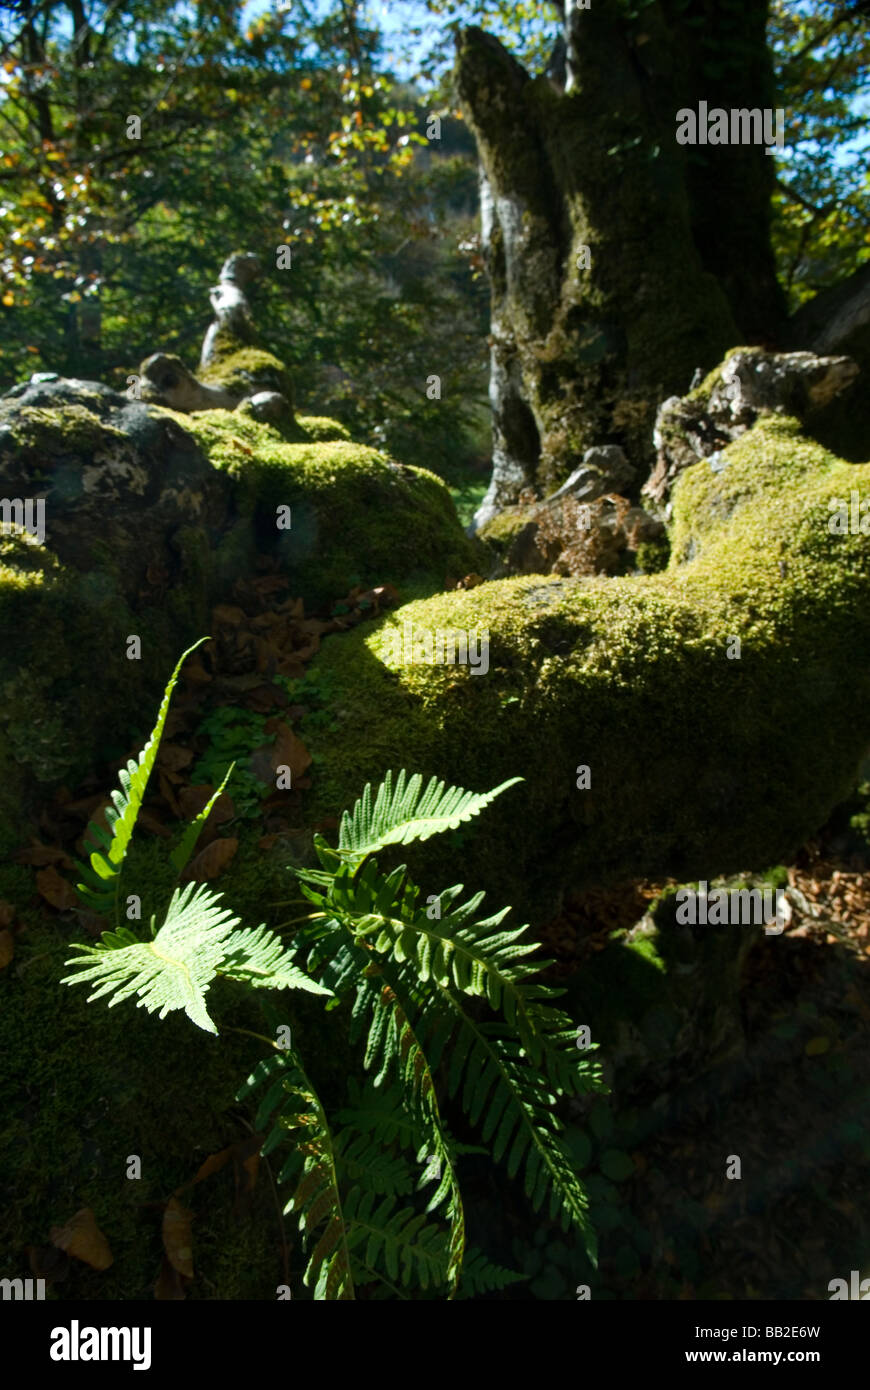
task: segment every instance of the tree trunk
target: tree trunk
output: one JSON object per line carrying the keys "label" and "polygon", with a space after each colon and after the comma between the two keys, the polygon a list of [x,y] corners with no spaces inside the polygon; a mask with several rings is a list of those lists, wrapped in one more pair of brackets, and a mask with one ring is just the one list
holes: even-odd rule
{"label": "tree trunk", "polygon": [[552,491],[596,444],[619,444],[644,477],[653,459],[652,433],[657,406],[667,395],[685,392],[696,368],[711,369],[730,345],[777,342],[786,321],[769,239],[769,210],[774,168],[762,145],[677,145],[676,118],[679,109],[772,107],[772,72],[765,41],[766,0],[704,0],[687,8],[685,0],[659,0],[632,13],[624,0],[597,0],[588,11],[568,0],[563,17],[564,84],[547,75],[532,79],[495,38],[471,27],[457,39],[457,81],[461,104],[476,137],[481,164],[483,238],[492,293],[491,388],[494,428],[494,471],[489,493],[476,519],[479,525],[530,485],[539,493]]}

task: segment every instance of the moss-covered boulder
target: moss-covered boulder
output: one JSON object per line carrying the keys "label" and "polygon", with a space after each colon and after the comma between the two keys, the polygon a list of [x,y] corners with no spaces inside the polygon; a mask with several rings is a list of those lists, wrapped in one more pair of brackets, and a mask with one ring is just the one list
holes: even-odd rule
{"label": "moss-covered boulder", "polygon": [[[704,877],[782,862],[847,794],[870,738],[870,547],[866,533],[831,529],[839,503],[870,496],[870,465],[846,464],[804,437],[796,420],[769,416],[723,451],[714,470],[707,461],[686,469],[675,484],[671,561],[661,574],[592,580],[513,578],[408,604],[369,630],[327,640],[317,661],[332,690],[335,727],[325,736],[312,729],[311,746],[318,755],[317,804],[334,813],[387,768],[405,767],[481,790],[517,774],[526,778],[488,811],[486,830],[462,835],[462,868],[453,875],[541,917],[569,882],[574,888],[645,876]],[[438,630],[478,637],[474,664],[432,665]]]}
{"label": "moss-covered boulder", "polygon": [[8,848],[24,835],[23,820],[42,790],[63,781],[72,786],[93,766],[97,750],[109,760],[126,755],[130,742],[150,729],[156,701],[181,650],[209,630],[210,611],[265,551],[283,569],[309,608],[344,596],[354,584],[395,583],[409,595],[434,592],[447,576],[473,571],[479,548],[464,535],[445,484],[426,470],[405,467],[348,440],[342,425],[320,419],[297,419],[291,440],[246,412],[218,410],[187,416],[132,399],[97,383],[55,379],[18,386],[0,401],[0,465],[6,497],[0,539],[0,848]]}

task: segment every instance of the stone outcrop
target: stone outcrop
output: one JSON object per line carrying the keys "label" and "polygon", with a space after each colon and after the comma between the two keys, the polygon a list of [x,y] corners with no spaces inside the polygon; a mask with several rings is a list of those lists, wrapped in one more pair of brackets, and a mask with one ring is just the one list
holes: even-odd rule
{"label": "stone outcrop", "polygon": [[847,356],[821,357],[809,352],[775,353],[757,348],[730,351],[723,363],[686,397],[670,397],[659,407],[654,434],[658,462],[641,492],[657,506],[665,505],[676,477],[685,468],[706,458],[717,468],[723,447],[746,432],[760,416],[773,414],[799,417],[811,430],[829,406],[856,381],[860,367]]}

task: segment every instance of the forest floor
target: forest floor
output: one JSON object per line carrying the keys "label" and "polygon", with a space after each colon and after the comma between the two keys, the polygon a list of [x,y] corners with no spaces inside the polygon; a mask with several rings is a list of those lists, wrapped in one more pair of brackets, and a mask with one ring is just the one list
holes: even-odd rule
{"label": "forest floor", "polygon": [[[825,1299],[831,1278],[870,1273],[870,1199],[866,1173],[870,1147],[870,857],[866,841],[843,833],[842,815],[787,866],[792,917],[782,936],[760,942],[747,957],[741,992],[746,1047],[741,1061],[687,1083],[656,1106],[657,1096],[632,1097],[629,1136],[638,1113],[644,1114],[635,1141],[620,1139],[621,1112],[618,1086],[591,1118],[598,1138],[620,1145],[615,1161],[590,1180],[593,1223],[599,1226],[601,1259],[593,1296],[623,1299]],[[246,817],[257,827],[264,854],[304,828],[303,791],[316,773],[298,730],[306,718],[329,717],[320,693],[304,671],[324,635],[359,623],[398,598],[390,586],[351,593],[322,615],[306,617],[301,601],[287,595],[287,582],[266,565],[213,614],[213,642],[188,662],[171,712],[143,820],[145,830],[165,839],[180,817],[197,813],[230,760],[259,749],[215,808],[188,871],[191,878],[219,879],[239,845],[233,822]],[[487,1159],[462,1164],[479,1245],[497,1228],[502,1238],[487,1253],[527,1277],[493,1298],[571,1299],[580,1280],[576,1246],[547,1220],[530,1215],[518,1186],[498,1177]],[[69,874],[87,820],[99,816],[114,778],[104,767],[76,789],[62,788],[43,809],[40,839],[17,856],[36,870],[36,893],[57,913],[77,906]],[[617,894],[586,895],[540,931],[555,983],[607,944],[614,931],[634,925],[666,884],[640,883]],[[0,969],[9,964],[20,925],[10,904],[0,903]],[[293,793],[274,793],[274,770],[282,763],[293,768]],[[741,1159],[740,1181],[724,1178],[730,1155]],[[85,919],[86,928],[96,934],[104,923]]]}
{"label": "forest floor", "polygon": [[[628,1210],[611,1238],[602,1238],[600,1276],[610,1296],[622,1299],[827,1299],[830,1279],[870,1274],[870,1203],[867,1174],[870,1151],[870,853],[857,837],[844,835],[842,814],[798,854],[787,872],[792,917],[782,936],[760,940],[747,957],[740,989],[746,1052],[739,1063],[702,1076],[671,1095],[654,1128],[631,1154],[635,1172],[619,1185],[619,1200]],[[543,930],[544,941],[560,967],[576,970],[587,954],[603,948],[614,927],[638,920],[647,901],[667,885],[641,884],[614,901],[584,901]],[[741,1159],[741,1180],[726,1180],[726,1164],[733,1154]],[[620,1108],[615,1095],[616,1131]]]}

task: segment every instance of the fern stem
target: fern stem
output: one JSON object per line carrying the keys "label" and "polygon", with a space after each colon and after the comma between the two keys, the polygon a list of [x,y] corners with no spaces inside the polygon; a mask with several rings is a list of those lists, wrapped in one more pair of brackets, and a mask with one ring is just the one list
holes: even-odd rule
{"label": "fern stem", "polygon": [[235,1033],[252,1037],[268,1046],[274,1050],[285,1051],[278,1046],[276,1041],[265,1036],[248,1029],[229,1026],[224,1026],[223,1033]]}

